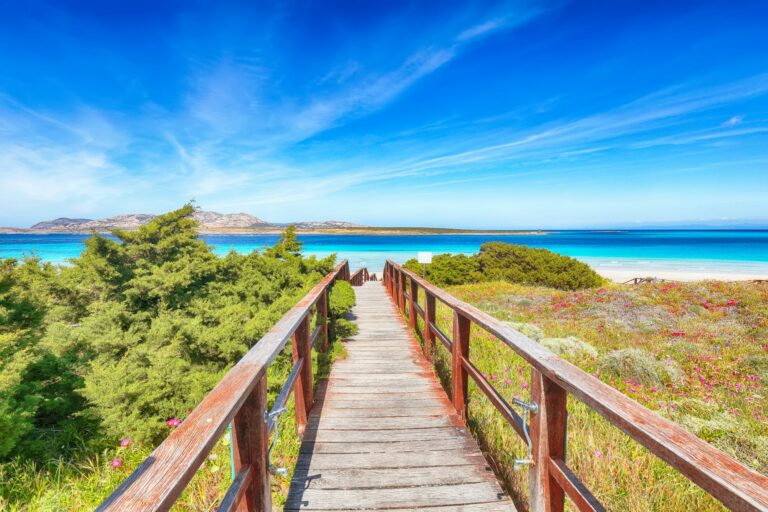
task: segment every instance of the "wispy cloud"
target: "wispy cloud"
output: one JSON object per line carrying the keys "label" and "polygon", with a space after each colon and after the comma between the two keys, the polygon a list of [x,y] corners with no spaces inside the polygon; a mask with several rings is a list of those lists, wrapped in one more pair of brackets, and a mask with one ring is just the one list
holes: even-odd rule
{"label": "wispy cloud", "polygon": [[[133,205],[152,205],[155,211],[193,197],[206,207],[245,210],[264,216],[262,209],[283,212],[333,196],[356,198],[361,190],[375,199],[379,191],[405,184],[422,194],[437,187],[459,189],[465,184],[511,183],[516,180],[560,179],[579,172],[611,172],[618,154],[627,164],[658,151],[686,155],[720,145],[758,142],[768,131],[761,112],[744,103],[768,95],[768,73],[706,87],[689,82],[645,93],[641,85],[621,94],[609,91],[612,83],[598,84],[606,90],[595,104],[572,99],[569,84],[537,91],[527,85],[508,92],[500,88],[528,79],[500,69],[488,75],[488,54],[471,53],[506,38],[490,37],[522,27],[546,11],[530,2],[531,8],[503,8],[481,12],[475,8],[458,9],[414,35],[385,30],[375,36],[359,35],[366,51],[341,47],[335,52],[314,52],[311,59],[281,51],[280,33],[270,34],[264,48],[243,50],[237,44],[185,56],[174,72],[183,77],[179,83],[116,114],[105,107],[119,102],[72,103],[56,111],[0,92],[0,201],[36,217],[41,204],[61,215],[127,211]],[[416,97],[431,102],[426,86],[435,87],[436,107],[414,115],[396,109],[405,105],[412,110]],[[483,82],[500,84],[495,97],[484,101]],[[451,87],[460,74],[465,89]],[[286,67],[296,68],[290,81],[286,76]],[[653,168],[649,172],[676,172]]]}
{"label": "wispy cloud", "polygon": [[477,37],[491,33],[496,31],[505,24],[505,20],[489,20],[469,28],[461,32],[456,38],[457,41],[465,41],[477,38]]}

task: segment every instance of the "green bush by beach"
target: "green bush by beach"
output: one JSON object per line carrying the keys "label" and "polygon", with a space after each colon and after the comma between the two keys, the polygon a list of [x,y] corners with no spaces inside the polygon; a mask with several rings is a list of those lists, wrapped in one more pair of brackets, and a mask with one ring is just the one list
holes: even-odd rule
{"label": "green bush by beach", "polygon": [[[293,229],[287,229],[277,245],[258,253],[217,255],[197,236],[190,205],[161,216],[134,232],[114,231],[114,238],[96,235],[87,240],[85,251],[68,266],[58,267],[33,259],[0,261],[0,510],[77,510],[95,507],[159,443],[271,326],[334,266],[334,256],[320,260],[303,257]],[[186,503],[214,502],[229,478],[226,439],[222,439],[212,455],[215,464],[204,464],[201,474],[186,494]],[[354,303],[354,293],[348,283],[339,281],[331,292],[332,332],[347,334],[356,327],[348,321],[334,328]],[[275,396],[291,367],[290,346],[270,368],[270,400]],[[291,434],[292,414],[285,415],[280,455],[288,468],[298,452],[298,440]],[[316,372],[324,372],[341,350],[334,348],[327,354],[314,355]],[[277,478],[276,489],[288,484]]]}
{"label": "green bush by beach", "polygon": [[[434,257],[431,264],[427,266],[427,279],[439,286],[448,286],[493,281],[503,281],[514,283],[545,286],[566,290],[574,290],[595,287],[603,284],[603,279],[586,264],[575,259],[555,253],[546,249],[540,249],[500,242],[490,242],[482,245],[478,254],[469,256],[461,254],[441,254]],[[423,268],[414,258],[405,263],[404,267],[422,276]]]}

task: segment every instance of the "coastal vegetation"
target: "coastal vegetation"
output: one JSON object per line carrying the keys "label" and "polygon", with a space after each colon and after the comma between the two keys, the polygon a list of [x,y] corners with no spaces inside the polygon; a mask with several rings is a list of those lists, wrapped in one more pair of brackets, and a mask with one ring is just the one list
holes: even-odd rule
{"label": "coastal vegetation", "polygon": [[[230,253],[220,258],[197,235],[192,205],[158,217],[134,231],[113,231],[114,239],[98,235],[89,238],[81,256],[62,268],[33,259],[0,261],[0,510],[90,510],[112,491],[152,450],[272,325],[334,266],[334,256],[320,260],[303,256],[293,228],[287,228],[276,246],[249,254]],[[211,510],[229,481],[228,436],[224,436],[205,466],[178,504],[180,510]],[[331,331],[341,336],[354,331],[355,326],[342,318],[354,303],[354,293],[348,283],[339,282],[331,292]],[[284,430],[275,460],[290,468],[299,450],[291,412],[280,419]],[[291,354],[286,351],[270,368],[270,401],[274,398],[291,367]],[[328,353],[315,355],[316,378],[324,377],[333,359],[342,354],[341,344],[334,344]],[[275,479],[276,495],[287,482]]]}
{"label": "coastal vegetation", "polygon": [[[636,285],[607,284],[586,290],[570,291],[498,281],[452,286],[448,292],[496,317],[645,406],[675,422],[759,472],[768,473],[768,320],[768,285],[748,282],[671,282]],[[573,397],[569,397],[567,454],[568,464],[609,510],[723,511],[722,505]],[[527,493],[527,471],[513,472],[513,460],[526,454],[523,442],[470,380],[469,426],[485,451],[493,458],[494,468],[518,504],[524,507]],[[524,360],[488,333],[473,328],[470,345],[471,358],[491,384],[510,401],[514,397],[530,400],[530,369]],[[450,387],[450,353],[438,342],[435,355],[436,367],[445,386]],[[438,326],[445,332],[451,332],[452,314],[438,302]]]}
{"label": "coastal vegetation", "polygon": [[[0,510],[91,510],[125,479],[223,375],[306,291],[334,266],[334,259],[305,258],[294,228],[286,228],[277,244],[258,253],[217,257],[197,235],[191,205],[154,219],[136,231],[115,231],[115,239],[96,235],[88,241],[84,253],[63,268],[32,259],[0,261]],[[755,283],[654,283],[632,286],[604,283],[584,264],[541,250],[491,242],[473,256],[437,255],[428,270],[428,278],[458,297],[499,318],[562,357],[761,472],[768,472],[768,308],[768,285]],[[609,510],[723,510],[720,504],[574,398],[569,398],[567,462]],[[528,474],[513,472],[513,460],[525,454],[525,445],[472,383],[469,425],[510,494],[524,508]],[[473,328],[469,353],[485,378],[507,398],[529,399],[529,366],[489,334]],[[224,434],[173,510],[214,510],[231,480],[229,436]],[[299,449],[290,402],[272,462],[288,469],[288,477],[273,476],[274,504],[283,504]],[[334,340],[354,334],[356,326],[343,317],[356,302],[352,286],[340,280],[330,292],[330,331]],[[269,399],[271,404],[292,366],[289,348],[269,369]],[[316,381],[327,376],[334,359],[345,356],[342,343],[332,343],[329,353],[313,354]],[[438,343],[435,360],[439,377],[449,386],[450,354]],[[437,326],[450,333],[452,317],[448,309],[438,304]],[[412,260],[407,267],[420,274],[422,267]]]}
{"label": "coastal vegetation", "polygon": [[[481,245],[479,253],[470,256],[459,254],[442,254],[435,256],[426,270],[426,278],[438,286],[446,286],[493,281],[503,281],[515,283],[546,286],[566,290],[574,290],[595,287],[603,283],[603,279],[586,264],[573,258],[555,253],[549,250],[499,242],[489,242]],[[404,267],[420,275],[423,269],[415,258],[405,262]]]}

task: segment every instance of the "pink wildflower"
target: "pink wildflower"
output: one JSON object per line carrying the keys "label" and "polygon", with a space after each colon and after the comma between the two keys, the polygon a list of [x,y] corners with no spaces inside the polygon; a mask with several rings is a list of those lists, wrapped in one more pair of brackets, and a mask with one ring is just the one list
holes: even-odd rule
{"label": "pink wildflower", "polygon": [[169,418],[166,423],[169,428],[174,428],[179,426],[181,422],[179,419],[175,418]]}
{"label": "pink wildflower", "polygon": [[130,438],[126,438],[120,441],[120,447],[124,448],[128,447],[131,443],[131,439]]}
{"label": "pink wildflower", "polygon": [[523,381],[521,384],[522,387],[524,388],[528,388],[529,386],[528,382],[527,381]]}
{"label": "pink wildflower", "polygon": [[505,384],[510,385],[514,382],[510,379],[506,379],[505,382]]}
{"label": "pink wildflower", "polygon": [[111,461],[110,466],[113,468],[119,468],[123,466],[123,460],[120,458],[116,458]]}

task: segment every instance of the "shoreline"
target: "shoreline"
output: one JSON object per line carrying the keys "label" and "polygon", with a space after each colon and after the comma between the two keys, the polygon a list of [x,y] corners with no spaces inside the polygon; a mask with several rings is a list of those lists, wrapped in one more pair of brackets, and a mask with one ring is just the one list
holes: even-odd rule
{"label": "shoreline", "polygon": [[676,270],[652,268],[633,270],[602,269],[593,267],[595,271],[603,277],[615,283],[624,283],[632,279],[642,277],[649,277],[671,281],[683,281],[687,282],[700,281],[721,281],[728,282],[743,281],[768,280],[768,273],[738,272],[733,272],[713,270]]}
{"label": "shoreline", "polygon": [[[446,228],[337,228],[302,229],[297,228],[296,233],[300,235],[354,235],[377,236],[408,235],[514,235],[525,236],[542,236],[551,234],[553,231],[498,230],[465,230]],[[242,228],[198,229],[198,233],[202,235],[281,235],[284,228],[280,227],[260,229],[248,229]],[[0,235],[91,235],[92,231],[41,230],[25,228],[0,228]],[[106,235],[111,234],[111,230],[98,230],[99,234]],[[135,231],[135,228],[130,229],[114,228],[126,231]]]}

